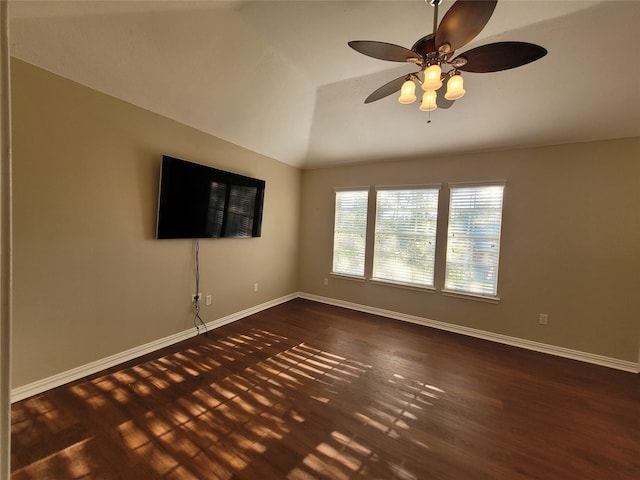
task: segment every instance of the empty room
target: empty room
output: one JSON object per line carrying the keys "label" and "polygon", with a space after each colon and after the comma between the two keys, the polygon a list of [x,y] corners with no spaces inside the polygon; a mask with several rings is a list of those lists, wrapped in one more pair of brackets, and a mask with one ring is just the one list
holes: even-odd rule
{"label": "empty room", "polygon": [[252,0],[41,1],[17,0],[0,3],[0,100],[1,192],[0,480],[174,479],[362,479],[637,480],[640,476],[640,197],[640,1],[417,0],[381,1]]}

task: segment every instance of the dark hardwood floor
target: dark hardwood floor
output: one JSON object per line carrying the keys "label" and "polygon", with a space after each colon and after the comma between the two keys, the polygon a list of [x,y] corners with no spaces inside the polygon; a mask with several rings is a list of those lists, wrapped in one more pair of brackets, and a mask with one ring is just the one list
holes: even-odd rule
{"label": "dark hardwood floor", "polygon": [[298,299],[104,372],[14,404],[12,412],[12,480],[89,479],[149,480],[154,479],[450,479],[455,480],[518,479],[640,480],[640,376]]}

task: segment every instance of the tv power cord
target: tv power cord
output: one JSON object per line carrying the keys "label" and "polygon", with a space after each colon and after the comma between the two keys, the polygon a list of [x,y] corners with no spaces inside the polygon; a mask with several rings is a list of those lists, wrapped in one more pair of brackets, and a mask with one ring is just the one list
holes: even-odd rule
{"label": "tv power cord", "polygon": [[194,317],[193,320],[194,326],[197,331],[197,335],[201,334],[200,333],[200,326],[198,320],[205,331],[205,335],[208,336],[208,330],[206,324],[200,316],[200,289],[199,285],[200,281],[199,266],[199,242],[196,238],[195,243],[195,271],[196,289],[193,298]]}
{"label": "tv power cord", "polygon": [[195,327],[197,331],[197,335],[201,334],[200,333],[200,328],[203,327],[206,335],[208,336],[208,330],[206,324],[200,316],[200,294],[195,294],[193,299],[194,317],[193,322]]}

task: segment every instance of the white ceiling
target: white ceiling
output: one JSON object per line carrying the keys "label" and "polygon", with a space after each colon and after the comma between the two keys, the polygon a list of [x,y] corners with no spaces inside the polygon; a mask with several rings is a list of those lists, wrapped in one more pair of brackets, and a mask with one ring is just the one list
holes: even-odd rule
{"label": "white ceiling", "polygon": [[[541,60],[513,70],[486,74],[463,73],[467,95],[448,110],[432,111],[430,124],[416,105],[399,105],[395,95],[365,106],[362,101],[379,86],[417,67],[372,59],[347,47],[348,40],[379,40],[410,47],[419,38],[432,32],[432,8],[423,0],[399,1],[203,1],[99,1],[51,1],[11,0],[10,5],[10,54],[77,82],[292,165],[309,168],[348,163],[640,136],[640,1],[588,1],[500,0],[488,25],[474,41],[461,50],[496,41],[515,40],[540,44],[550,52]],[[446,0],[440,8],[440,19],[452,1]]]}

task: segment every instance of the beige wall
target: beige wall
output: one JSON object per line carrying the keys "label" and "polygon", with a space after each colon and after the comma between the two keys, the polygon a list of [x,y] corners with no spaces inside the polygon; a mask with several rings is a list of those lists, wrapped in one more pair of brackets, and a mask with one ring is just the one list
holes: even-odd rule
{"label": "beige wall", "polygon": [[[298,234],[300,174],[299,170],[92,90],[15,59],[12,63],[14,188],[14,249],[13,384],[14,388],[192,327],[190,296],[195,287],[193,259],[194,242],[190,240],[154,240],[160,158],[166,154],[267,180],[262,237],[254,239],[209,239],[200,241],[201,293],[213,295],[213,306],[203,306],[202,317],[207,322],[297,291]],[[260,287],[256,294],[252,288],[256,281]]]}
{"label": "beige wall", "polygon": [[[213,295],[214,305],[202,309],[206,322],[297,291],[315,294],[634,362],[638,361],[640,242],[640,138],[493,153],[302,171],[89,89],[14,59],[12,63],[14,180],[14,267],[13,384],[14,388],[193,327],[189,299],[194,287],[193,242],[188,240],[154,240],[160,155],[168,154],[267,180],[262,238],[242,240],[222,239],[201,241],[201,292]],[[331,268],[334,186],[443,183],[441,208],[448,202],[446,182],[506,180],[499,294],[503,300],[497,305],[429,293],[331,278],[328,286],[322,285]],[[442,288],[444,260],[440,247],[436,269],[436,287]],[[550,324],[544,328],[536,323],[539,312],[549,313]],[[447,222],[441,222],[438,243],[443,246]]]}
{"label": "beige wall", "polygon": [[[640,328],[640,138],[438,158],[312,170],[303,172],[302,193],[300,291],[548,344],[634,362],[638,361]],[[441,220],[445,220],[448,201],[447,182],[485,181],[506,180],[504,203],[502,245],[498,292],[501,302],[493,304],[387,286],[375,285],[331,277],[334,187],[439,183],[443,184],[440,205]],[[443,287],[446,221],[439,221],[436,288]],[[549,313],[549,326],[538,326],[538,313]],[[371,246],[373,219],[370,215],[368,237]],[[329,277],[329,286],[322,285],[324,277]],[[369,249],[368,268],[370,273],[371,257]]]}

